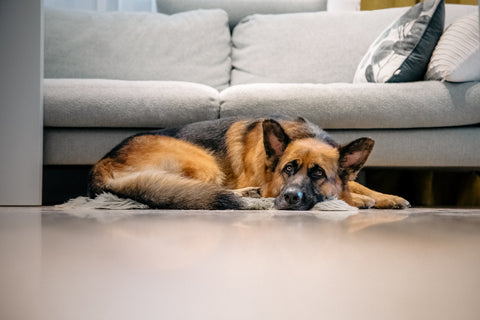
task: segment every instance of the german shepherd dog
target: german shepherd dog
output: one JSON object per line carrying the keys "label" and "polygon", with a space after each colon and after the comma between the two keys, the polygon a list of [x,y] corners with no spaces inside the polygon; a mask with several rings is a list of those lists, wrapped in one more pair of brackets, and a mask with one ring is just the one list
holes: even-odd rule
{"label": "german shepherd dog", "polygon": [[261,197],[274,198],[275,209],[300,210],[310,210],[316,203],[329,199],[339,198],[353,206],[361,208],[405,208],[410,204],[402,198],[373,191],[353,181],[366,161],[375,143],[371,138],[361,138],[342,146],[338,144],[323,130],[303,118],[274,117],[251,119],[229,118],[195,123],[176,128],[163,129],[134,135],[121,142],[93,166],[89,178],[89,195],[93,197],[103,192],[109,192],[121,197],[133,199],[152,208],[175,209],[246,209],[246,201],[242,196],[258,193]]}

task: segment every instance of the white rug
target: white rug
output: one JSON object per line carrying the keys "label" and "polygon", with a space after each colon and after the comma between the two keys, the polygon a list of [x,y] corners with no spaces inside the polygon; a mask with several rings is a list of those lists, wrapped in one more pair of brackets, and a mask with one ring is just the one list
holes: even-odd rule
{"label": "white rug", "polygon": [[[150,209],[147,205],[128,199],[118,197],[110,193],[102,193],[93,199],[86,197],[78,197],[70,200],[63,204],[54,207],[58,209],[98,209],[119,210],[142,209]],[[358,209],[349,205],[342,200],[335,199],[317,203],[310,211],[358,211]],[[243,198],[247,206],[247,210],[274,210],[274,198]]]}

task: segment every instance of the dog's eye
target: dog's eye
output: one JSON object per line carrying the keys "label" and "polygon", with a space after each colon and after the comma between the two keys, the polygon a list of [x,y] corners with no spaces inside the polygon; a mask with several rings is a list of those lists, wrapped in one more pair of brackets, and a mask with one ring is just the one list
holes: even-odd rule
{"label": "dog's eye", "polygon": [[312,168],[311,174],[312,178],[316,179],[320,179],[326,177],[326,175],[324,169],[319,166],[314,166],[316,167]]}
{"label": "dog's eye", "polygon": [[286,165],[283,170],[287,175],[292,175],[294,173],[295,169],[294,165],[290,163]]}

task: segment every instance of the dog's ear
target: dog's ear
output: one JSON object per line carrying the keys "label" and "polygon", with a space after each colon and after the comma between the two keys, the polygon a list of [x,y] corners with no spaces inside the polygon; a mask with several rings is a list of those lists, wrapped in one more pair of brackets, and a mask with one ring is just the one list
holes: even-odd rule
{"label": "dog's ear", "polygon": [[272,119],[265,119],[263,122],[263,136],[265,151],[268,159],[274,158],[279,159],[283,154],[286,148],[290,141],[290,139],[281,126],[278,122]]}
{"label": "dog's ear", "polygon": [[365,163],[369,156],[373,148],[374,144],[374,140],[367,138],[360,138],[344,146],[339,147],[339,151],[340,155],[339,160],[339,165],[340,175],[344,177],[347,181],[351,181],[355,179],[358,173]]}

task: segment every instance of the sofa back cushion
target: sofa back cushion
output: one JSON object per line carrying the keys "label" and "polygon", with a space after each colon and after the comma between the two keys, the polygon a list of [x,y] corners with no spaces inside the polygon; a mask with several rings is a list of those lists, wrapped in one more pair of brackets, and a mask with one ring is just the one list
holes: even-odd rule
{"label": "sofa back cushion", "polygon": [[170,14],[201,8],[207,9],[210,8],[220,8],[224,10],[228,13],[230,26],[233,28],[240,20],[247,16],[255,13],[264,14],[274,14],[300,12],[325,11],[327,7],[327,0],[243,0],[160,0],[156,0],[158,12]]}
{"label": "sofa back cushion", "polygon": [[[249,83],[265,83],[270,82],[289,83],[315,83],[352,82],[357,67],[363,56],[379,33],[409,9],[407,8],[393,8],[381,10],[350,12],[330,12],[298,13],[274,15],[253,15],[246,18],[237,25],[233,31],[232,39],[233,43],[231,85]],[[446,20],[446,26],[455,18],[472,10],[475,6],[455,5],[447,5]]]}
{"label": "sofa back cushion", "polygon": [[351,82],[359,61],[380,30],[394,20],[404,9],[394,9],[374,19],[372,12],[325,12],[272,15],[255,15],[248,17],[238,24],[233,31],[232,74],[231,84],[263,82],[327,83],[334,82]]}
{"label": "sofa back cushion", "polygon": [[228,24],[228,17],[225,11],[217,9],[213,10],[199,10],[170,15],[151,13],[131,13],[70,11],[46,8],[45,13],[45,78],[95,78],[129,80],[166,80],[185,81],[205,84],[221,90],[228,86],[231,67],[231,39]]}

